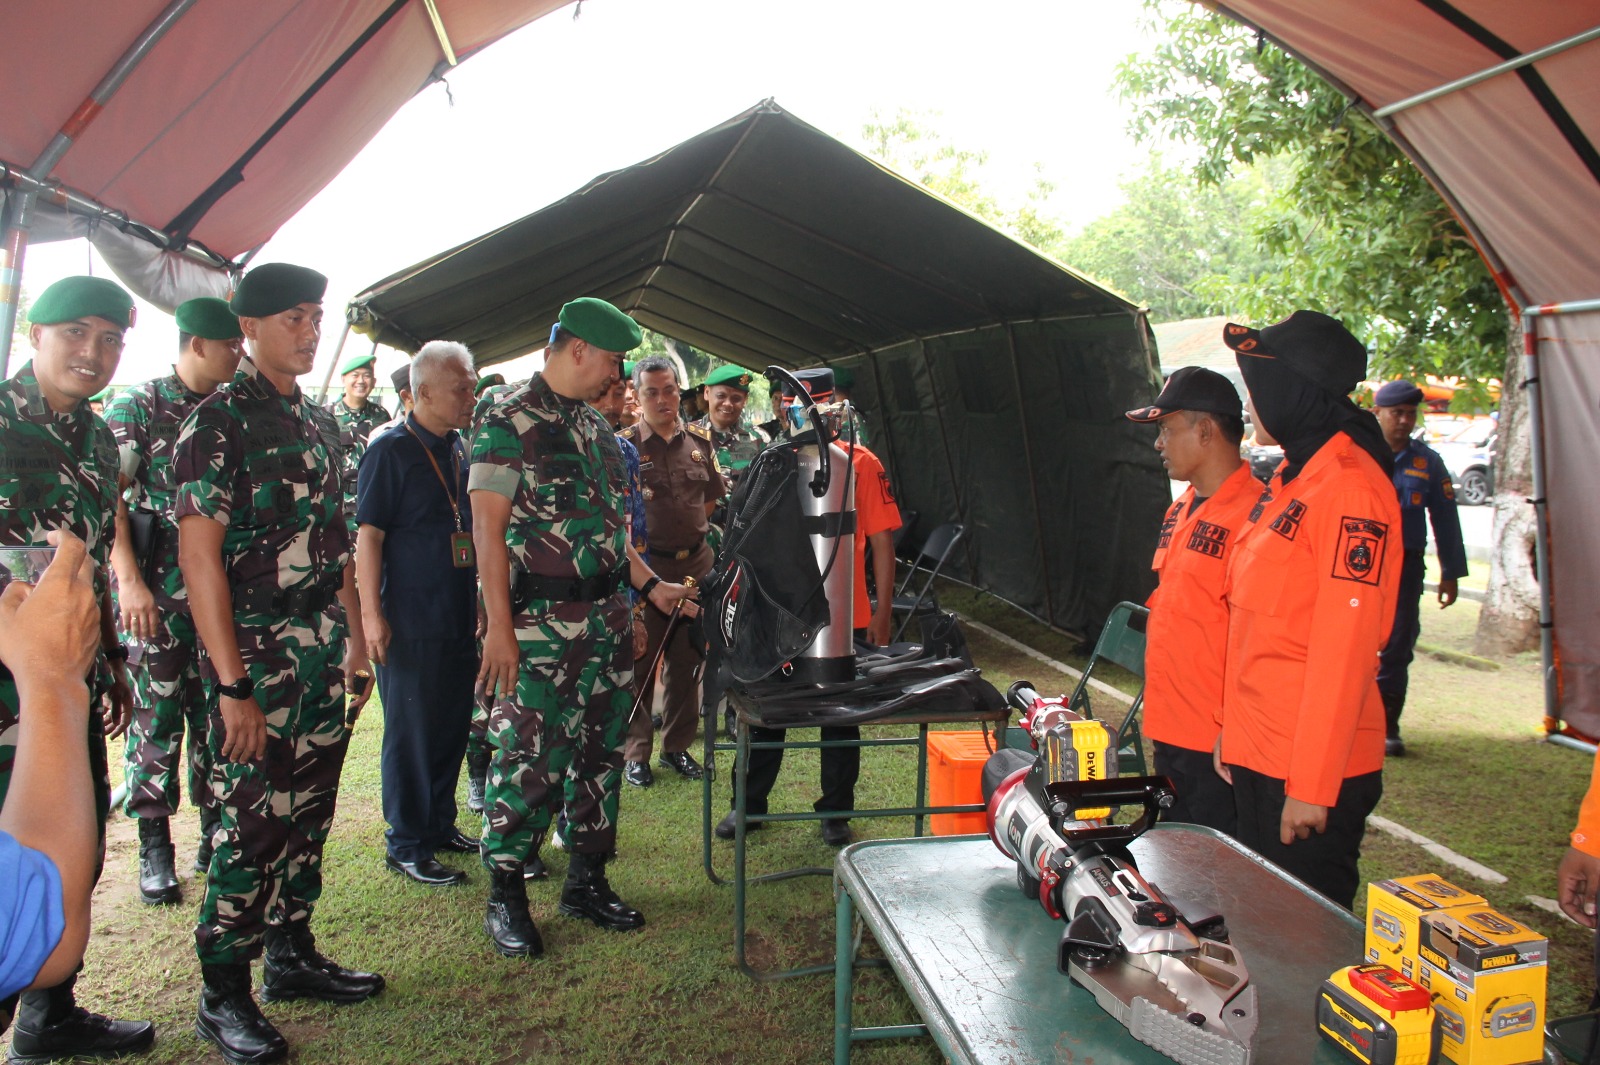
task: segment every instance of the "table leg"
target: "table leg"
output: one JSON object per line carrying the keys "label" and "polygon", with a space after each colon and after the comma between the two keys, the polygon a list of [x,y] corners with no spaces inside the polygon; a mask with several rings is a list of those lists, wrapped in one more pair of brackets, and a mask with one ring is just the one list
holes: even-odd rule
{"label": "table leg", "polygon": [[835,1065],[847,1065],[850,1059],[853,1027],[853,982],[854,960],[853,937],[853,900],[843,885],[835,880],[836,904],[835,1010]]}

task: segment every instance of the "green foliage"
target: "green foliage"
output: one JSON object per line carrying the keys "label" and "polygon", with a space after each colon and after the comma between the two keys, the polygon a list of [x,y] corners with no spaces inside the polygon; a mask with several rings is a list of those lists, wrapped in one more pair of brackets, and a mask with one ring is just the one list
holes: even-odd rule
{"label": "green foliage", "polygon": [[1314,72],[1246,29],[1195,4],[1145,0],[1152,24],[1166,37],[1147,54],[1131,57],[1118,68],[1119,92],[1139,107],[1132,129],[1142,140],[1163,136],[1191,145],[1198,153],[1193,172],[1202,188],[1224,189],[1234,174],[1264,160],[1283,160],[1287,177],[1265,209],[1253,215],[1260,249],[1272,267],[1211,288],[1238,313],[1260,322],[1275,320],[1296,307],[1314,307],[1343,318],[1375,354],[1375,374],[1456,374],[1473,380],[1499,376],[1505,362],[1507,310],[1475,247],[1426,179],[1374,123]]}
{"label": "green foliage", "polygon": [[981,172],[987,162],[987,153],[960,149],[934,132],[928,126],[938,115],[899,109],[891,120],[875,110],[860,133],[867,152],[899,173],[915,181],[981,219],[1048,254],[1057,255],[1065,241],[1060,222],[1048,213],[1048,202],[1055,186],[1044,177],[1041,166],[1035,164],[1035,180],[1022,206],[1008,211],[981,183]]}

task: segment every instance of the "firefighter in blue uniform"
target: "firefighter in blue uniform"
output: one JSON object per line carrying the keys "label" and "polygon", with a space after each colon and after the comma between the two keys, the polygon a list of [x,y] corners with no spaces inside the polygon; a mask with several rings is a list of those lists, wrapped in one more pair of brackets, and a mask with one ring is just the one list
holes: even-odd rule
{"label": "firefighter in blue uniform", "polygon": [[1420,630],[1420,601],[1423,590],[1428,521],[1432,523],[1440,566],[1438,600],[1442,609],[1456,602],[1459,578],[1468,574],[1468,566],[1451,474],[1438,454],[1413,436],[1423,391],[1410,381],[1398,380],[1383,385],[1375,394],[1374,413],[1394,454],[1392,472],[1401,510],[1404,554],[1396,606],[1396,617],[1389,641],[1381,653],[1377,682],[1386,711],[1387,727],[1386,754],[1400,757],[1406,752],[1398,724],[1407,695],[1408,671]]}

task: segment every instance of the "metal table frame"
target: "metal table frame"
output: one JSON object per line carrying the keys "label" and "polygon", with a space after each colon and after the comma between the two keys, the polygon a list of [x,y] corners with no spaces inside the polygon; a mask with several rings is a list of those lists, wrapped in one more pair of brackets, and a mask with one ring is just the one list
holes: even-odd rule
{"label": "metal table frame", "polygon": [[[979,812],[985,808],[980,804],[930,806],[927,801],[927,740],[930,724],[963,723],[994,725],[995,747],[1003,743],[1003,727],[1010,714],[1008,707],[990,711],[973,709],[927,710],[895,715],[863,723],[861,727],[918,725],[918,735],[850,740],[791,740],[756,742],[750,738],[750,726],[765,726],[749,696],[731,689],[727,694],[736,717],[735,742],[718,741],[716,715],[708,714],[704,722],[703,822],[702,826],[703,868],[709,880],[720,886],[732,884],[734,899],[734,956],[740,971],[752,979],[766,981],[835,972],[835,963],[831,961],[784,970],[759,970],[749,963],[747,952],[747,887],[752,884],[810,876],[832,876],[833,866],[804,866],[752,876],[747,873],[747,831],[750,824],[795,821],[818,821],[828,818],[914,817],[914,835],[922,837],[925,817],[934,814]],[[917,747],[916,805],[906,807],[748,814],[746,805],[747,771],[750,751],[764,749],[819,749],[831,747],[913,746]],[[735,751],[733,868],[730,877],[719,876],[714,864],[712,827],[721,819],[714,815],[713,785],[717,777],[713,760],[717,751]]]}

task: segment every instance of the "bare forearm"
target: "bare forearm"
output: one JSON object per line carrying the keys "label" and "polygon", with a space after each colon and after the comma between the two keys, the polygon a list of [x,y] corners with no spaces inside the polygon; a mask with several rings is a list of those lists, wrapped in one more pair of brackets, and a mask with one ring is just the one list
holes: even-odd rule
{"label": "bare forearm", "polygon": [[360,600],[362,609],[375,614],[380,612],[380,593],[382,577],[382,561],[385,532],[373,526],[363,524],[358,527],[355,570],[359,588],[367,590]]}
{"label": "bare forearm", "polygon": [[895,557],[892,531],[881,531],[870,535],[869,540],[873,557],[872,561],[875,586],[878,594],[877,612],[882,613],[892,610],[893,593],[895,585]]}
{"label": "bare forearm", "polygon": [[[361,596],[358,590],[356,578],[357,564],[352,562],[344,566],[342,583],[337,595],[345,610],[350,631],[350,638],[355,657],[365,660],[365,631],[361,612],[362,606]],[[371,594],[376,597],[376,582],[374,582]]]}
{"label": "bare forearm", "polygon": [[115,535],[110,555],[111,567],[116,576],[120,588],[128,588],[136,585],[143,586],[142,576],[139,572],[132,536],[132,528],[125,501],[119,499],[114,519]]}

